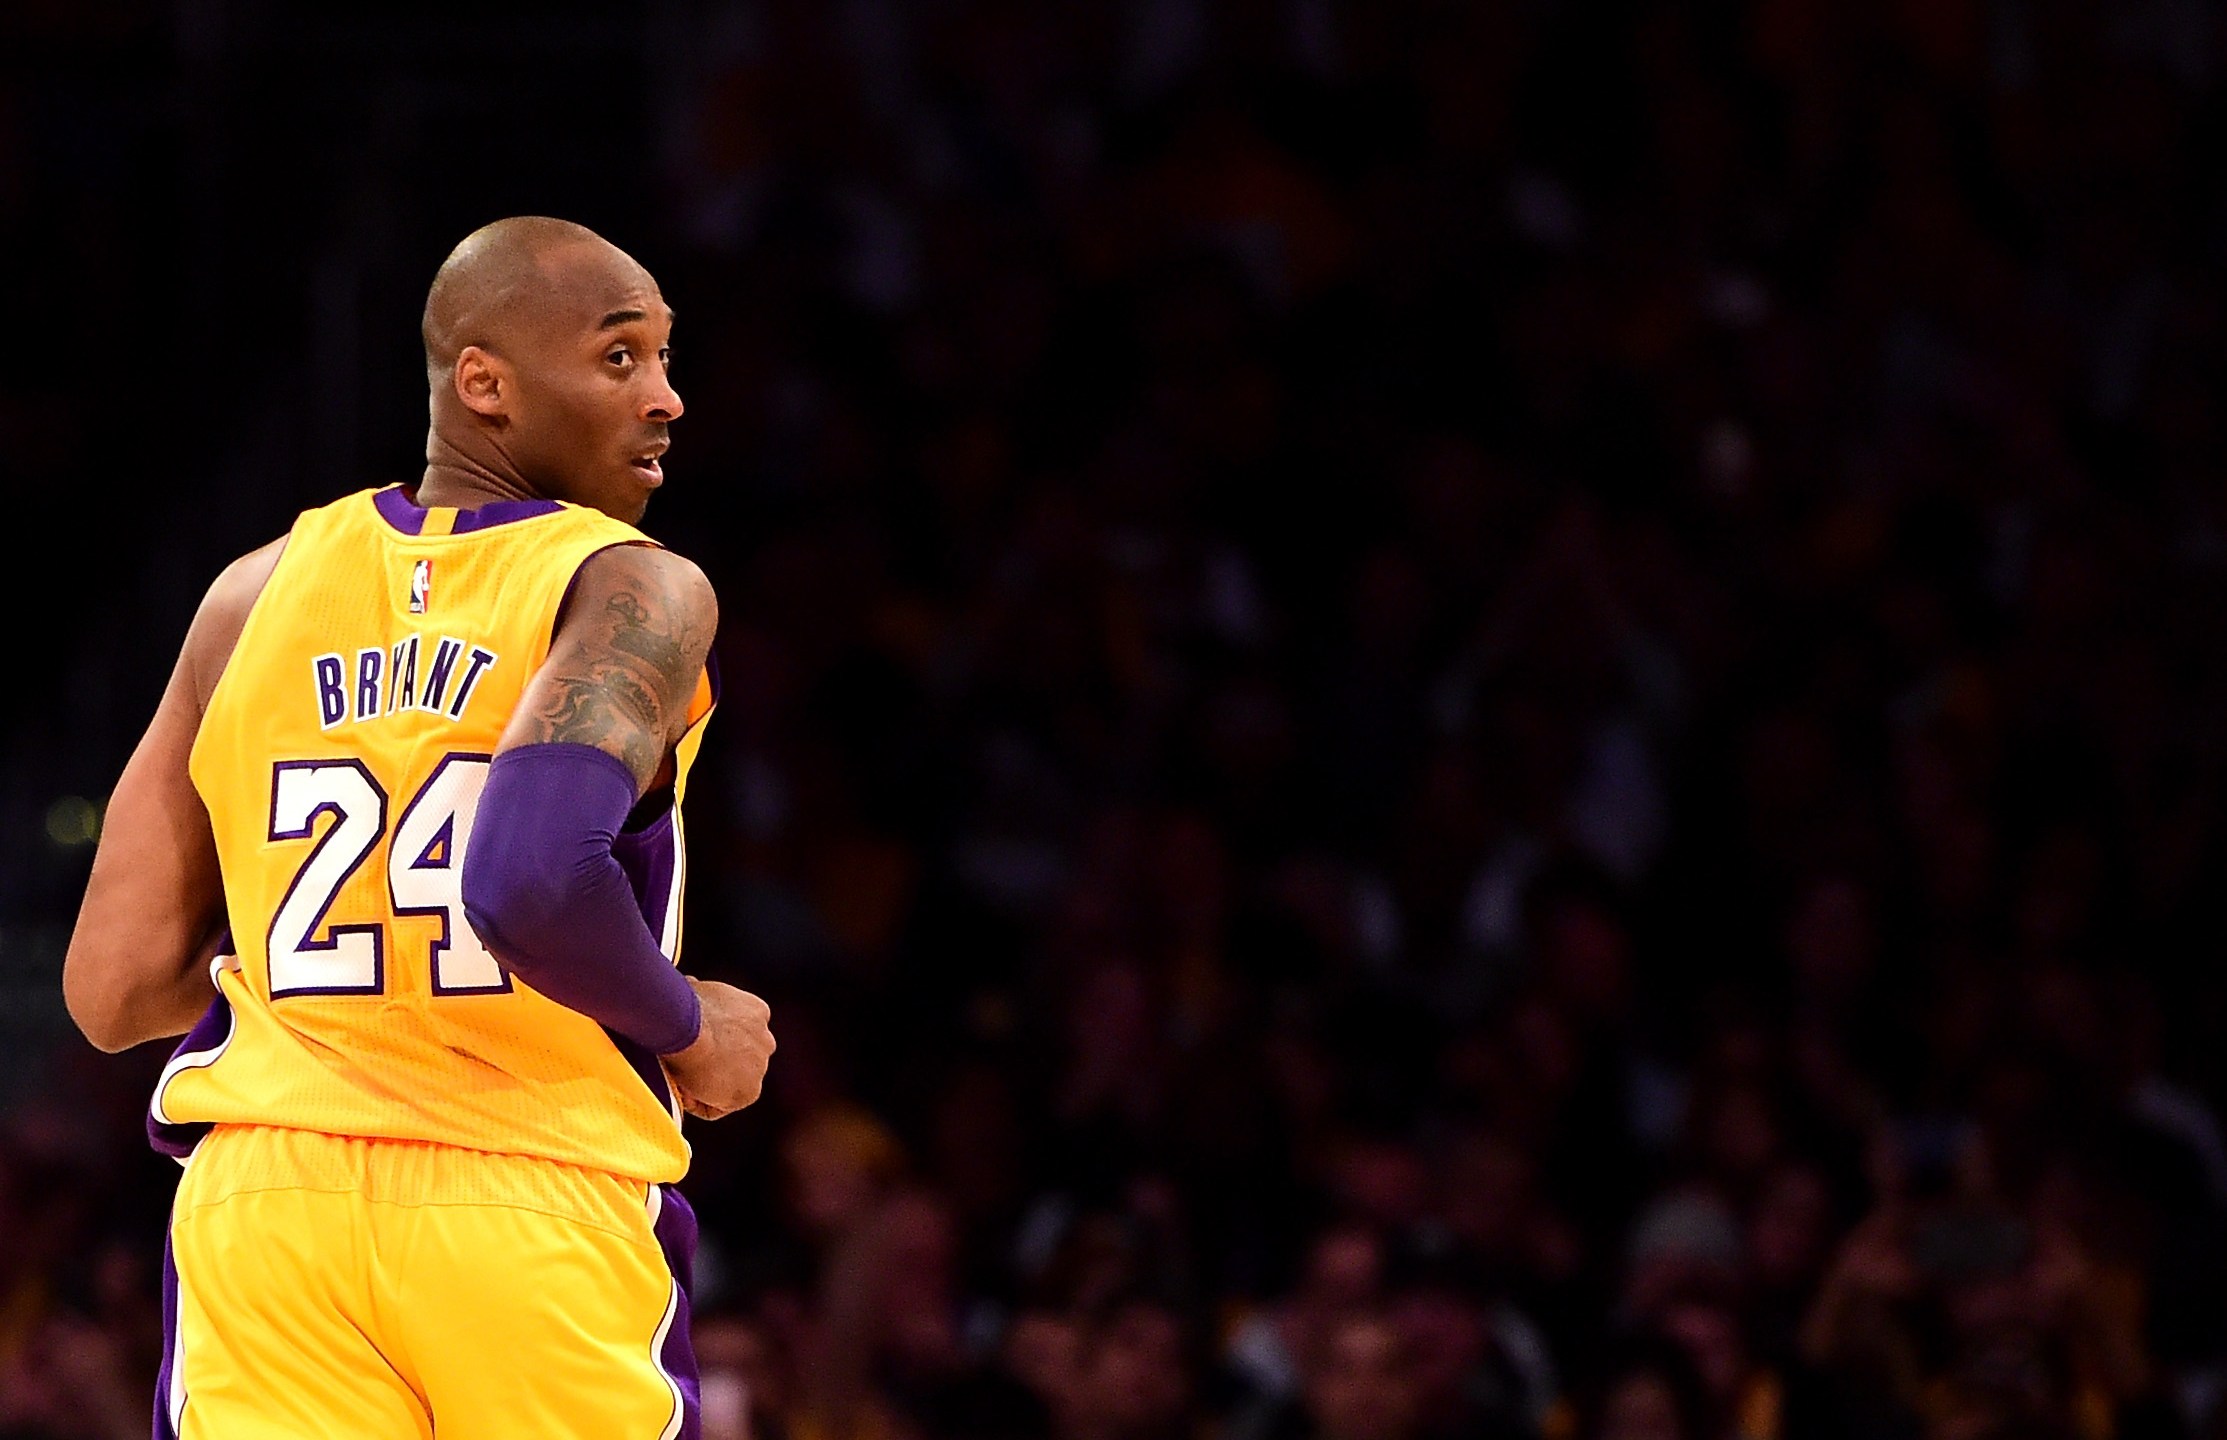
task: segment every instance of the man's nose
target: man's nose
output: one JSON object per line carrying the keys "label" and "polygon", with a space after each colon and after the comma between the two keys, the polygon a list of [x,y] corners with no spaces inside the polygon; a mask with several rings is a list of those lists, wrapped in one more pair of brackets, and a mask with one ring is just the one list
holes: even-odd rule
{"label": "man's nose", "polygon": [[668,380],[661,376],[652,392],[646,398],[643,418],[647,420],[668,422],[680,418],[685,408],[680,396]]}

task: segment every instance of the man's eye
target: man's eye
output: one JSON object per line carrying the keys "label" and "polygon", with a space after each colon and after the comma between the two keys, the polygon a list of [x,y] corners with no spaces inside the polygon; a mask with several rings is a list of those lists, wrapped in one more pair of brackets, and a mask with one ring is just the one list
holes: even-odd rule
{"label": "man's eye", "polygon": [[631,361],[632,357],[630,351],[623,347],[612,350],[606,357],[608,363],[623,365]]}

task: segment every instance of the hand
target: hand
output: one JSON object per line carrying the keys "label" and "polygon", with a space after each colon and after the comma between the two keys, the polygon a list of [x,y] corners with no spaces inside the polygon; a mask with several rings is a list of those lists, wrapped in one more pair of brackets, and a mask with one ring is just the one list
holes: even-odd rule
{"label": "hand", "polygon": [[702,1025],[697,1039],[686,1048],[663,1057],[663,1065],[685,1112],[703,1119],[716,1119],[754,1103],[759,1098],[770,1059],[776,1047],[770,1027],[770,1009],[760,997],[724,983],[688,978],[701,1000]]}

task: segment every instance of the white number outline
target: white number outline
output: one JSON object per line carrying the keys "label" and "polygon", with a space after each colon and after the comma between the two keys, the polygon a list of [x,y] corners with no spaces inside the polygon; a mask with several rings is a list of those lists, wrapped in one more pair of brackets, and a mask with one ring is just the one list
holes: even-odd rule
{"label": "white number outline", "polygon": [[[483,753],[453,752],[444,756],[407,804],[391,833],[386,824],[390,798],[361,760],[354,758],[274,763],[269,837],[272,842],[309,839],[323,814],[334,816],[296,871],[265,935],[272,999],[313,995],[374,995],[386,993],[387,924],[381,920],[334,924],[323,939],[316,938],[340,893],[384,840],[388,897],[393,914],[440,916],[441,932],[429,945],[428,966],[432,993],[440,996],[511,993],[512,977],[470,929],[462,908],[461,875],[467,838],[491,757]],[[481,774],[461,782],[462,792],[414,857],[406,858],[402,838],[411,831],[421,805],[445,782],[453,764],[474,764]],[[311,804],[297,824],[280,827],[280,803],[291,776],[334,777],[350,771],[361,784],[352,810],[345,795],[312,793],[298,798]],[[403,891],[419,889],[428,870],[441,870],[456,879],[447,892],[426,903],[403,904]],[[351,959],[359,976],[364,968],[361,944],[347,943],[360,934],[370,936],[369,979],[330,984],[329,972]],[[482,974],[481,958],[499,977],[493,982],[445,985],[442,971],[459,962]],[[323,892],[306,922],[299,913],[312,874]],[[356,845],[353,853],[335,873],[326,858],[335,843]],[[297,964],[317,972],[303,984],[280,983]],[[446,845],[439,865],[420,864],[446,831]],[[281,932],[297,937],[287,946],[277,943]],[[458,926],[468,940],[458,943]]]}
{"label": "white number outline", "polygon": [[[389,843],[388,881],[390,902],[395,915],[435,915],[441,918],[441,933],[430,946],[431,989],[437,995],[509,993],[513,988],[510,975],[471,929],[462,909],[461,877],[468,835],[492,756],[484,753],[452,752],[442,758],[397,821]],[[479,775],[462,783],[467,787],[425,845],[404,844],[419,806],[435,795],[450,767],[459,763],[477,766]],[[417,879],[430,869],[446,870],[455,878],[439,899],[425,904],[403,904],[402,894],[406,882],[414,889]],[[444,983],[443,972],[451,967],[494,972],[495,980],[464,984]],[[447,837],[444,860],[438,867],[420,863],[445,830]],[[421,851],[416,859],[403,859],[412,847]]]}
{"label": "white number outline", "polygon": [[[351,758],[319,761],[282,761],[274,764],[268,837],[273,842],[306,839],[315,832],[318,817],[329,812],[335,817],[298,868],[275,911],[265,938],[272,996],[380,994],[384,985],[385,929],[379,922],[335,924],[322,941],[315,938],[339,893],[386,834],[387,795],[361,760]],[[281,828],[281,802],[290,776],[305,776],[312,781],[352,771],[377,804],[366,836],[359,816],[352,813],[343,798],[304,796],[314,801],[296,826]],[[317,976],[346,965],[362,967],[361,946],[343,943],[358,935],[370,936],[369,982],[280,984],[280,961],[299,961]],[[296,912],[304,881],[320,870],[330,848],[353,829],[362,837],[353,855],[326,882],[313,914],[304,922]],[[276,943],[283,924],[294,939],[283,948]]]}

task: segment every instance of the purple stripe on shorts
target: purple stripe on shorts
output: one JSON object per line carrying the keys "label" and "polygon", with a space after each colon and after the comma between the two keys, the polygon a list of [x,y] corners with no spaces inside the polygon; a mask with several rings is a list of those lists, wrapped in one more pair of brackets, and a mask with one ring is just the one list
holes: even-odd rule
{"label": "purple stripe on shorts", "polygon": [[179,1322],[179,1284],[170,1238],[166,1232],[162,1270],[162,1353],[154,1390],[152,1429],[153,1440],[177,1440],[177,1432],[171,1423],[169,1399],[173,1382],[173,1364],[177,1349],[177,1334]]}
{"label": "purple stripe on shorts", "polygon": [[663,1185],[661,1208],[653,1231],[678,1286],[674,1316],[658,1356],[658,1364],[682,1391],[684,1416],[675,1440],[700,1440],[702,1423],[699,1373],[690,1331],[690,1292],[693,1282],[693,1264],[700,1229],[692,1208],[675,1186]]}

